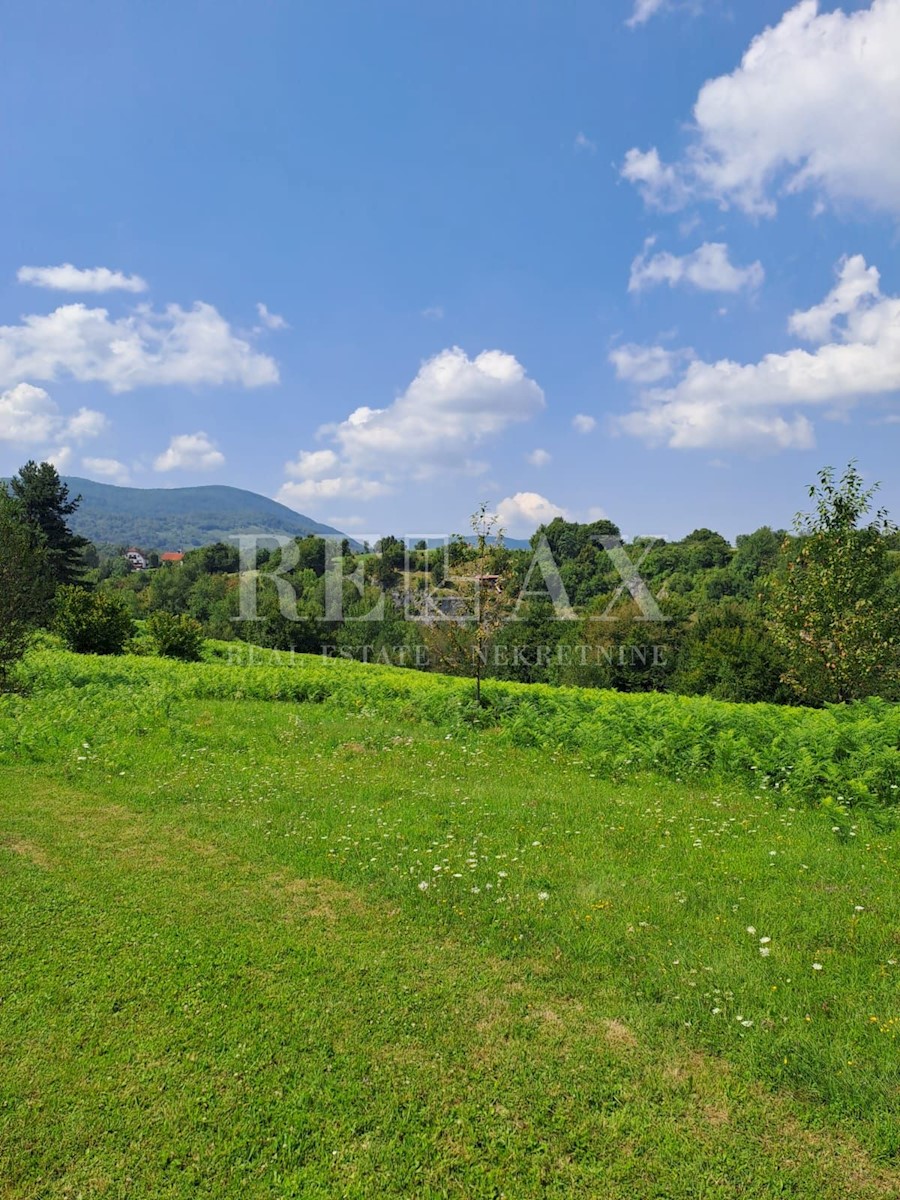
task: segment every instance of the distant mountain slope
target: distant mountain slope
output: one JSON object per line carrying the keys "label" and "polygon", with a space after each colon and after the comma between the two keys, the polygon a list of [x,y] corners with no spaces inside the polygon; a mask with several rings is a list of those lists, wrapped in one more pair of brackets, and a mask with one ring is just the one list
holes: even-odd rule
{"label": "distant mountain slope", "polygon": [[281,534],[292,536],[340,533],[266,497],[237,488],[217,485],[166,489],[149,489],[114,486],[76,477],[63,477],[72,496],[82,495],[82,502],[71,522],[73,530],[95,542],[136,545],[145,549],[170,550],[193,548],[226,539],[238,533]]}

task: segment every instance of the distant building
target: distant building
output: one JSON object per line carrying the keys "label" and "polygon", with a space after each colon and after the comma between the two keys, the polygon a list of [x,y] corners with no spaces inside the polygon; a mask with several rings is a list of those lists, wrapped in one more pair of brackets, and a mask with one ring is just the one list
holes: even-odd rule
{"label": "distant building", "polygon": [[183,561],[184,557],[184,552],[165,552],[161,554],[160,559],[161,564],[179,563]]}
{"label": "distant building", "polygon": [[146,570],[148,565],[146,557],[136,547],[131,547],[126,552],[125,556],[130,565],[133,570]]}

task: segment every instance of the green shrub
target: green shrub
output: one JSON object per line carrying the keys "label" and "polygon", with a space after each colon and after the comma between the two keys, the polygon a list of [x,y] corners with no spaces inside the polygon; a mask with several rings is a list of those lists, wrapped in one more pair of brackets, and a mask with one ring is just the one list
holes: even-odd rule
{"label": "green shrub", "polygon": [[146,625],[147,632],[156,651],[160,656],[194,662],[201,660],[204,641],[203,629],[199,622],[186,615],[177,616],[163,611],[157,611],[148,618]]}
{"label": "green shrub", "polygon": [[122,600],[116,595],[88,591],[77,586],[67,585],[58,589],[56,599],[56,614],[54,627],[70,650],[86,654],[121,654],[134,631],[134,623]]}

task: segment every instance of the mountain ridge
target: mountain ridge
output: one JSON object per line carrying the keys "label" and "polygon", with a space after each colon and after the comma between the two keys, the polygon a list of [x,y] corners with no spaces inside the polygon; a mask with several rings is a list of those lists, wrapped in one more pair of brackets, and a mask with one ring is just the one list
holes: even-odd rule
{"label": "mountain ridge", "polygon": [[279,534],[295,537],[309,534],[346,536],[338,530],[318,522],[258,493],[226,485],[206,485],[178,488],[136,488],[103,483],[76,476],[62,476],[72,497],[80,495],[83,500],[70,522],[73,531],[98,543],[135,545],[148,550],[185,550],[232,538],[237,534]]}

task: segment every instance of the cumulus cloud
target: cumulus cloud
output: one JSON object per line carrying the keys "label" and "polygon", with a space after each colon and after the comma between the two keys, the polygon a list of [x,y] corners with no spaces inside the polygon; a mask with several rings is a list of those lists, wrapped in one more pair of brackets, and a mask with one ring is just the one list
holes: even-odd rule
{"label": "cumulus cloud", "polygon": [[614,348],[608,355],[619,379],[640,384],[651,384],[673,375],[684,358],[690,357],[692,352],[688,350],[670,350],[658,345],[646,346],[633,343]]}
{"label": "cumulus cloud", "polygon": [[97,457],[83,457],[82,462],[82,467],[89,475],[121,485],[127,484],[130,480],[130,473],[128,467],[116,459]]}
{"label": "cumulus cloud", "polygon": [[287,465],[287,473],[298,481],[286,484],[279,496],[287,502],[339,497],[368,498],[386,493],[403,480],[424,481],[447,471],[481,472],[485,464],[473,457],[483,442],[536,415],[546,406],[543,393],[514,356],[496,350],[486,351],[471,359],[456,346],[424,362],[410,386],[386,408],[359,406],[344,421],[319,428],[318,436],[331,442],[331,448],[319,451],[302,451],[296,461]]}
{"label": "cumulus cloud", "polygon": [[756,215],[773,215],[779,191],[815,190],[817,201],[840,205],[854,201],[895,214],[900,213],[900,77],[896,66],[900,52],[900,0],[873,0],[870,6],[848,14],[840,10],[821,13],[818,0],[803,0],[752,42],[737,70],[707,82],[697,96],[690,144],[681,162],[664,165],[656,149],[628,151],[621,174],[639,187],[648,204],[664,209],[678,208],[690,199],[709,198]]}
{"label": "cumulus cloud", "polygon": [[665,251],[651,256],[650,251],[656,240],[652,238],[645,243],[644,252],[633,260],[628,291],[635,293],[663,284],[673,287],[684,284],[703,291],[733,293],[746,289],[753,290],[761,286],[766,276],[759,260],[747,267],[736,267],[730,260],[728,245],[722,243],[705,243],[691,253],[683,256],[677,256]]}
{"label": "cumulus cloud", "polygon": [[597,422],[595,418],[586,414],[576,414],[572,421],[572,425],[576,432],[583,434],[588,434],[594,431],[597,427]]}
{"label": "cumulus cloud", "polygon": [[288,323],[284,317],[278,314],[271,312],[264,303],[259,302],[255,305],[262,324],[271,331],[282,331],[289,328]]}
{"label": "cumulus cloud", "polygon": [[551,455],[545,449],[537,448],[527,455],[527,460],[531,465],[539,468],[547,465],[551,460]]}
{"label": "cumulus cloud", "polygon": [[513,536],[529,535],[540,525],[547,524],[558,516],[568,519],[568,511],[536,492],[518,492],[512,496],[504,498],[497,506],[497,513],[502,528]]}
{"label": "cumulus cloud", "polygon": [[61,439],[85,440],[96,436],[106,428],[107,422],[104,414],[83,407],[70,417],[64,417],[56,403],[44,389],[22,382],[0,394],[0,440],[20,444],[44,444]]}
{"label": "cumulus cloud", "polygon": [[757,363],[691,361],[674,386],[645,390],[640,408],[618,419],[622,431],[676,448],[744,447],[750,445],[779,449],[812,447],[815,431],[807,412],[813,410],[831,416],[841,415],[864,401],[889,401],[900,392],[900,298],[884,296],[878,285],[878,273],[859,255],[839,263],[837,285],[822,304],[791,316],[789,324],[792,332],[818,344],[816,350],[796,349],[767,355]]}
{"label": "cumulus cloud", "polygon": [[177,469],[206,471],[220,467],[225,464],[225,457],[217,448],[204,431],[191,434],[177,435],[172,438],[168,448],[154,460],[154,469],[162,473]]}
{"label": "cumulus cloud", "polygon": [[594,154],[597,148],[596,143],[585,135],[583,132],[579,132],[574,139],[574,148],[576,152],[585,152],[590,154]]}
{"label": "cumulus cloud", "polygon": [[16,272],[19,282],[53,290],[81,293],[99,293],[118,290],[134,293],[146,292],[148,286],[145,280],[136,275],[129,275],[103,267],[80,269],[68,262],[60,265],[43,267],[23,266]]}
{"label": "cumulus cloud", "polygon": [[26,383],[22,383],[0,394],[0,439],[11,442],[30,443],[45,442],[54,436],[59,426],[59,409],[46,391]]}
{"label": "cumulus cloud", "polygon": [[344,459],[362,468],[383,470],[392,466],[418,478],[426,478],[442,467],[467,467],[472,465],[470,455],[483,441],[537,415],[546,405],[543,393],[514,356],[496,350],[486,351],[471,360],[461,348],[453,347],[425,362],[406,391],[385,409],[358,407],[346,420],[328,430]]}
{"label": "cumulus cloud", "polygon": [[807,341],[818,343],[826,341],[831,335],[837,318],[851,314],[866,301],[880,297],[880,273],[874,266],[868,267],[862,255],[844,258],[838,266],[838,282],[823,302],[806,311],[795,312],[789,319],[789,331]]}
{"label": "cumulus cloud", "polygon": [[235,384],[250,388],[279,381],[275,360],[254,350],[248,341],[238,337],[214,307],[198,301],[189,310],[174,304],[157,313],[145,305],[126,317],[112,318],[105,308],[90,308],[80,303],[61,306],[47,315],[26,315],[19,324],[0,326],[0,386],[18,383],[27,378],[45,381],[68,377],[80,382],[102,383],[115,393],[149,385]]}

